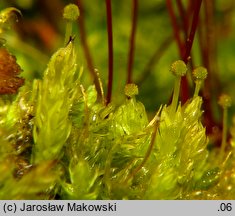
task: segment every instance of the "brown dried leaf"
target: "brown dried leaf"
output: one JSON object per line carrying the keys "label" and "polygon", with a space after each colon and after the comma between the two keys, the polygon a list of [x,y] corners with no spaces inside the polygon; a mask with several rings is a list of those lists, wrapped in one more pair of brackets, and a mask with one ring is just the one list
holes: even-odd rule
{"label": "brown dried leaf", "polygon": [[8,50],[2,47],[0,49],[0,94],[12,94],[16,93],[19,88],[24,84],[24,79],[17,76],[22,70],[21,69],[19,65],[17,64],[15,56],[11,55],[8,51]]}

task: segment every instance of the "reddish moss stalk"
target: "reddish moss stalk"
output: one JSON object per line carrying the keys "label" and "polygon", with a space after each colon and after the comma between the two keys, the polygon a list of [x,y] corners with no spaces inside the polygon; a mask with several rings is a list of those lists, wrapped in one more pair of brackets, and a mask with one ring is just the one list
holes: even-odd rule
{"label": "reddish moss stalk", "polygon": [[[199,1],[195,1],[194,7],[194,11],[191,28],[189,36],[186,41],[186,46],[185,53],[183,57],[183,61],[187,64],[189,61],[191,57],[190,56],[191,51],[195,35],[198,24],[200,8],[201,6],[202,0],[197,0]],[[182,80],[182,84],[181,95],[182,101],[183,103],[187,101],[189,97],[189,91],[188,84],[185,76]]]}
{"label": "reddish moss stalk", "polygon": [[187,39],[188,27],[188,22],[184,7],[183,6],[182,1],[180,0],[176,0],[177,5],[179,12],[182,22],[182,26],[184,31],[185,40]]}
{"label": "reddish moss stalk", "polygon": [[87,66],[90,73],[94,80],[94,84],[95,84],[99,99],[100,97],[101,99],[101,88],[99,83],[99,79],[94,69],[94,66],[92,58],[88,44],[86,39],[87,37],[85,28],[84,13],[83,2],[82,0],[78,0],[77,3],[78,6],[80,10],[80,16],[78,20],[80,33],[81,42],[84,52],[85,57],[87,62]]}
{"label": "reddish moss stalk", "polygon": [[197,0],[196,2],[195,0],[194,11],[193,18],[191,28],[189,37],[187,39],[186,44],[186,48],[183,60],[184,60],[186,64],[188,63],[191,51],[191,50],[195,35],[198,24],[200,8],[201,6],[202,0]]}
{"label": "reddish moss stalk", "polygon": [[[172,2],[171,0],[166,0],[168,10],[171,20],[174,32],[174,36],[176,40],[180,53],[180,55],[182,59],[186,64],[188,63],[190,59],[190,55],[196,31],[198,24],[199,14],[202,1],[202,0],[195,1],[194,6],[194,11],[191,28],[189,36],[188,36],[186,41],[185,48],[184,47],[182,42],[180,38],[180,29],[176,21],[176,17],[173,9]],[[189,98],[189,90],[188,83],[186,77],[183,77],[181,81],[181,100],[184,104]],[[183,13],[182,2],[178,0],[178,7],[180,11],[180,13]],[[191,7],[189,7],[190,11]]]}
{"label": "reddish moss stalk", "polygon": [[[212,134],[214,137],[214,129],[216,124],[220,128],[222,128],[222,122],[219,123],[215,121],[214,117],[213,106],[212,102],[217,98],[221,90],[221,88],[217,73],[218,69],[216,55],[217,50],[216,47],[215,27],[214,14],[215,6],[213,1],[205,1],[203,7],[204,5],[204,19],[199,20],[198,36],[199,40],[199,44],[202,58],[201,58],[203,65],[207,68],[208,72],[208,79],[206,79],[203,87],[204,105],[204,113],[205,111],[204,120],[207,132],[207,134]],[[217,137],[216,144],[220,146],[220,141]],[[213,97],[212,95],[213,92]]]}
{"label": "reddish moss stalk", "polygon": [[107,91],[106,104],[109,104],[111,101],[112,92],[113,78],[113,42],[112,25],[112,13],[111,0],[106,0],[106,5],[107,23],[108,41],[108,57],[109,55],[108,62],[108,86]]}
{"label": "reddish moss stalk", "polygon": [[[171,0],[167,0],[166,2],[167,4],[167,8],[170,16],[173,29],[174,33],[174,37],[177,43],[180,55],[181,58],[184,59],[184,45],[180,37],[180,29],[177,22],[176,21],[177,19],[173,9],[172,2]],[[186,77],[182,77],[181,82],[181,99],[183,103],[187,101],[189,97],[189,90],[188,83]]]}
{"label": "reddish moss stalk", "polygon": [[180,56],[182,57],[183,55],[184,45],[182,41],[181,42],[180,33],[180,29],[176,20],[177,20],[176,16],[173,9],[172,2],[171,0],[166,0],[166,1],[168,12],[170,16],[171,21],[173,29],[174,37],[177,43],[179,50]]}
{"label": "reddish moss stalk", "polygon": [[138,9],[138,0],[132,0],[132,26],[130,40],[129,45],[130,43],[129,50],[128,62],[127,75],[127,84],[130,83],[132,83],[132,71],[134,59],[134,51],[135,45],[134,47],[135,41],[136,29],[137,25]]}

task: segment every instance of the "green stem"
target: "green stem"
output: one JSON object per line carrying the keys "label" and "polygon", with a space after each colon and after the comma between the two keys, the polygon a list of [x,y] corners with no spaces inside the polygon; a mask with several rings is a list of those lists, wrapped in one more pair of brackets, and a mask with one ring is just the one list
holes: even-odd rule
{"label": "green stem", "polygon": [[176,77],[175,82],[174,88],[173,97],[171,105],[171,114],[172,114],[176,111],[178,103],[179,94],[180,90],[181,77]]}
{"label": "green stem", "polygon": [[65,46],[67,45],[69,41],[71,36],[72,36],[72,22],[76,21],[78,18],[80,13],[78,7],[74,4],[69,4],[65,6],[63,14],[63,18],[67,21],[65,35],[64,47]]}
{"label": "green stem", "polygon": [[200,94],[199,93],[201,86],[202,82],[200,81],[196,81],[196,85],[194,93],[194,96],[192,97],[196,97]]}
{"label": "green stem", "polygon": [[201,66],[198,66],[200,67],[196,67],[193,71],[192,74],[194,78],[196,86],[195,88],[194,97],[197,97],[199,94],[200,89],[203,82],[207,77],[207,69]]}
{"label": "green stem", "polygon": [[172,118],[177,108],[179,96],[180,90],[181,81],[181,77],[185,76],[187,71],[187,67],[183,60],[178,60],[172,63],[170,70],[176,78],[175,79],[175,83],[174,88],[173,97],[170,110],[170,116],[171,114]]}

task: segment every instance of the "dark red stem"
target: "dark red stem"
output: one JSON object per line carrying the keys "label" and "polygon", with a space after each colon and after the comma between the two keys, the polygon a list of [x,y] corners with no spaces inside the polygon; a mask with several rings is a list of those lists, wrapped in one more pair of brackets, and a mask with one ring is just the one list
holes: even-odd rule
{"label": "dark red stem", "polygon": [[181,40],[180,35],[180,29],[178,25],[176,16],[173,9],[172,2],[171,0],[166,0],[166,4],[167,6],[168,12],[170,16],[171,21],[173,29],[174,37],[177,43],[179,50],[180,56],[182,57],[184,53],[183,54],[184,46],[184,45]]}
{"label": "dark red stem", "polygon": [[112,13],[111,0],[106,0],[106,8],[107,20],[107,24],[108,42],[108,86],[107,91],[106,104],[109,104],[111,101],[112,92],[113,76],[113,43],[112,26]]}
{"label": "dark red stem", "polygon": [[132,26],[130,39],[129,44],[130,44],[129,47],[128,64],[127,73],[127,83],[131,83],[132,81],[132,72],[134,57],[135,39],[137,23],[138,11],[138,0],[132,0]]}
{"label": "dark red stem", "polygon": [[[198,24],[200,8],[201,6],[202,0],[196,0],[194,6],[194,11],[191,28],[189,36],[186,41],[186,46],[185,44],[186,50],[185,48],[185,53],[183,56],[183,61],[187,64],[189,61],[191,57],[191,52],[192,46],[194,39],[196,31]],[[189,98],[189,91],[188,83],[186,77],[183,77],[181,81],[182,85],[181,86],[181,99],[184,104]]]}
{"label": "dark red stem", "polygon": [[179,12],[182,22],[182,26],[184,31],[185,40],[187,39],[188,29],[188,21],[186,15],[185,10],[184,8],[181,0],[176,0],[177,5]]}
{"label": "dark red stem", "polygon": [[[172,2],[171,0],[166,0],[167,6],[168,11],[170,16],[171,22],[173,27],[174,37],[177,43],[179,52],[182,60],[183,58],[184,60],[184,52],[185,48],[184,44],[181,40],[180,35],[180,29],[178,24],[176,20],[177,20],[176,16],[173,9]],[[186,77],[183,77],[181,80],[181,100],[183,103],[186,102],[189,97],[189,90],[188,83]]]}
{"label": "dark red stem", "polygon": [[[222,123],[215,120],[214,116],[213,105],[213,101],[217,100],[218,96],[221,92],[221,86],[218,77],[218,72],[219,68],[217,65],[217,59],[216,36],[215,32],[216,28],[214,17],[215,17],[215,3],[212,1],[204,1],[204,19],[200,20],[199,26],[200,26],[198,33],[199,33],[199,43],[201,51],[202,61],[203,65],[207,68],[208,76],[204,83],[203,90],[203,102],[204,106],[203,108],[205,113],[204,118],[204,124],[206,127],[207,133],[214,137],[216,145],[220,145],[222,137],[217,134],[223,134],[218,131],[222,129]],[[216,132],[215,131],[216,126],[218,128]]]}
{"label": "dark red stem", "polygon": [[196,2],[195,0],[194,11],[193,18],[190,32],[189,37],[187,39],[186,44],[186,48],[185,53],[183,59],[186,62],[184,63],[188,63],[190,56],[191,50],[195,35],[198,24],[199,14],[202,1],[203,0],[197,0]]}
{"label": "dark red stem", "polygon": [[87,66],[91,74],[91,75],[94,79],[94,81],[98,95],[98,97],[101,97],[102,92],[101,90],[101,86],[100,86],[98,77],[96,73],[95,72],[92,58],[88,44],[86,38],[87,38],[85,26],[84,15],[83,1],[82,0],[78,0],[77,3],[78,6],[80,11],[80,16],[78,20],[80,33],[81,44],[83,48],[85,57],[87,62]]}

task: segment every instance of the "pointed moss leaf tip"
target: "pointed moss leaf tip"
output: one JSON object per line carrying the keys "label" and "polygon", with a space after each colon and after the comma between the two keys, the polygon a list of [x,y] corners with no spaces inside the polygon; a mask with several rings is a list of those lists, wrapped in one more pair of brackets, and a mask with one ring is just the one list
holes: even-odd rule
{"label": "pointed moss leaf tip", "polygon": [[205,80],[207,77],[207,73],[208,75],[207,69],[205,67],[199,66],[200,67],[196,67],[193,71],[192,74],[193,72],[193,76],[195,80]]}
{"label": "pointed moss leaf tip", "polygon": [[185,61],[179,60],[175,61],[171,66],[170,71],[176,76],[180,76],[178,77],[185,76],[187,71],[187,67],[185,63],[183,62]]}
{"label": "pointed moss leaf tip", "polygon": [[5,9],[1,11],[0,12],[0,25],[5,23],[12,17],[16,18],[16,22],[17,21],[17,17],[18,15],[22,16],[22,15],[21,11],[13,7],[10,7]]}
{"label": "pointed moss leaf tip", "polygon": [[223,108],[225,109],[226,108],[230,107],[232,105],[232,101],[230,96],[226,94],[222,94],[219,98],[218,104]]}
{"label": "pointed moss leaf tip", "polygon": [[63,14],[63,18],[69,21],[76,21],[78,18],[80,14],[79,9],[75,4],[67,4],[69,5],[65,6]]}
{"label": "pointed moss leaf tip", "polygon": [[138,95],[138,86],[135,84],[127,84],[125,87],[124,91],[126,96],[128,97],[132,97],[136,95]]}

